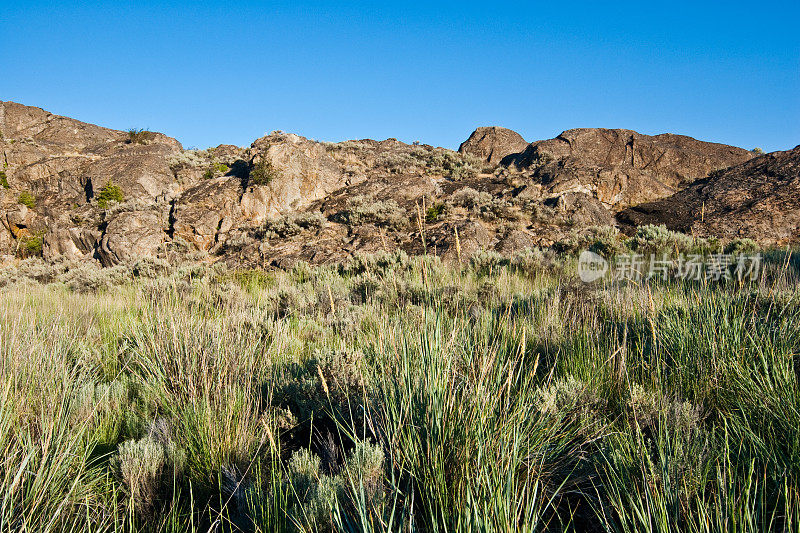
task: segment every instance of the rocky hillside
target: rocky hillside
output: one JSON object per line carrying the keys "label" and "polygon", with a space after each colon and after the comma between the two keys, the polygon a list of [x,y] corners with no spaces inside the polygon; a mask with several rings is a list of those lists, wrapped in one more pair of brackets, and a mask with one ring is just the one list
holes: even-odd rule
{"label": "rocky hillside", "polygon": [[749,237],[777,244],[800,243],[800,145],[791,150],[766,154],[723,171],[717,172],[666,198],[627,209],[619,215],[620,222],[632,226],[647,224],[664,224],[672,229],[700,236],[715,236],[725,238]]}
{"label": "rocky hillside", "polygon": [[588,129],[572,129],[564,132],[554,139],[532,143],[514,162],[519,168],[528,170],[535,182],[540,183],[547,194],[584,193],[595,198],[607,208],[616,211],[626,207],[667,196],[712,172],[749,160],[754,154],[741,148],[700,141],[686,136],[667,134],[648,136],[630,130]]}
{"label": "rocky hillside", "polygon": [[[618,217],[627,224],[662,220],[675,226],[670,213],[695,216],[697,199],[707,206],[699,224],[683,224],[684,229],[782,241],[798,238],[796,217],[773,211],[797,207],[797,163],[780,163],[793,151],[756,158],[749,151],[675,135],[645,136],[629,130],[582,129],[566,131],[554,139],[527,143],[519,134],[503,128],[478,128],[457,152],[425,145],[408,145],[392,139],[322,143],[280,131],[264,136],[245,148],[223,145],[205,150],[186,150],[175,140],[157,132],[110,130],[11,102],[0,102],[0,151],[3,157],[0,178],[0,257],[10,258],[42,254],[46,259],[96,260],[107,266],[140,258],[197,253],[243,266],[285,265],[300,259],[318,263],[344,259],[355,252],[402,249],[410,253],[432,252],[446,259],[465,258],[480,248],[508,254],[536,245],[546,245],[589,226],[615,224]],[[734,185],[750,191],[752,222],[735,227],[721,221],[739,206]],[[794,186],[781,187],[768,181],[777,174]],[[780,231],[760,232],[772,223],[787,226]]]}

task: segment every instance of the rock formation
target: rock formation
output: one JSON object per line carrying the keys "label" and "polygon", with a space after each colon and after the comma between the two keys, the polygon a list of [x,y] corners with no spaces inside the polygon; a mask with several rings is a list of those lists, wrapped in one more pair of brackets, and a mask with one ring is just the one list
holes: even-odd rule
{"label": "rock formation", "polygon": [[755,155],[741,148],[701,141],[681,135],[665,134],[653,136],[644,135],[630,130],[612,129],[574,129],[565,131],[555,138],[531,143],[515,162],[520,168],[532,171],[534,179],[545,187],[549,194],[572,192],[582,192],[595,196],[606,208],[616,211],[630,206],[668,196],[696,180],[707,177],[709,173],[746,161]]}
{"label": "rock formation", "polygon": [[519,134],[509,129],[494,127],[479,127],[459,146],[458,153],[469,154],[489,163],[498,164],[502,162],[504,158],[522,152],[527,148],[528,144]]}
{"label": "rock formation", "polygon": [[11,102],[0,102],[0,257],[40,255],[49,260],[99,261],[108,266],[148,257],[173,257],[177,250],[187,250],[241,266],[288,265],[300,259],[319,263],[342,260],[355,253],[402,249],[410,253],[433,253],[449,260],[465,260],[477,249],[491,249],[508,255],[530,246],[546,245],[588,226],[661,222],[686,231],[727,236],[746,236],[776,242],[797,241],[798,185],[797,149],[755,158],[750,151],[676,135],[645,136],[629,130],[582,129],[565,131],[554,139],[528,143],[512,131],[498,127],[478,128],[457,152],[425,145],[407,145],[394,139],[322,143],[279,131],[263,136],[245,148],[225,144],[205,150],[184,150],[176,140],[156,132],[110,130]]}
{"label": "rock formation", "polygon": [[665,224],[671,229],[702,236],[714,236],[724,238],[748,237],[764,243],[785,244],[800,242],[800,145],[791,150],[769,153],[723,171],[712,174],[708,179],[700,180],[671,196],[655,202],[642,204],[623,211],[618,216],[621,222],[630,226],[645,224]]}

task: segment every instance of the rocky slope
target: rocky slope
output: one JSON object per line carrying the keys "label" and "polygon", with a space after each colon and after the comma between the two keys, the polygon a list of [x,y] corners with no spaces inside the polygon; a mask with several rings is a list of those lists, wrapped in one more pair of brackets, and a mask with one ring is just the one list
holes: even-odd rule
{"label": "rocky slope", "polygon": [[647,203],[630,208],[619,214],[620,222],[629,226],[645,224],[664,224],[672,229],[700,236],[715,236],[723,238],[749,237],[764,242],[783,245],[800,242],[800,145],[791,150],[775,152],[755,158],[747,162],[713,174],[709,178],[698,181],[673,195],[655,202]]}
{"label": "rocky slope", "polygon": [[[448,259],[464,259],[480,248],[510,254],[530,246],[547,244],[588,226],[614,224],[618,215],[627,223],[668,220],[667,211],[679,209],[681,191],[688,193],[730,174],[720,171],[731,166],[730,183],[780,174],[796,181],[796,165],[775,163],[762,167],[749,151],[675,135],[646,136],[627,130],[582,129],[565,131],[554,139],[529,143],[505,128],[478,128],[457,152],[425,145],[408,145],[392,139],[322,143],[278,131],[256,140],[247,148],[224,145],[206,150],[184,150],[176,140],[155,132],[110,130],[11,102],[0,102],[0,154],[3,158],[0,179],[0,255],[7,258],[41,254],[47,259],[96,260],[108,265],[150,257],[198,252],[242,266],[284,265],[300,259],[316,262],[338,261],[356,252],[401,249],[411,253],[431,252]],[[758,238],[768,218],[765,210],[788,208],[797,197],[796,189],[771,189],[766,184],[752,188],[754,207],[763,194],[776,197],[752,214],[762,222],[740,226],[735,233]],[[711,219],[722,219],[737,195],[732,192],[727,204],[709,199],[703,231],[726,231],[727,226],[711,226]],[[661,199],[669,209],[631,210]],[[772,215],[771,222],[791,225],[791,216]],[[797,239],[797,233],[786,229],[780,239]]]}
{"label": "rocky slope", "polygon": [[531,143],[514,163],[520,168],[531,171],[532,176],[547,194],[584,193],[594,197],[606,208],[616,211],[626,207],[667,196],[716,170],[723,169],[750,159],[754,154],[746,150],[725,145],[700,141],[686,136],[667,134],[648,136],[630,130],[614,129],[575,129],[562,132],[557,138]]}

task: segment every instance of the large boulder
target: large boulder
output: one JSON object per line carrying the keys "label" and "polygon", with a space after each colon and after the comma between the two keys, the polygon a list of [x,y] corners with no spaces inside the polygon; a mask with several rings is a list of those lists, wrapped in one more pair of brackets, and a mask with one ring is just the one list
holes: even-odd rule
{"label": "large boulder", "polygon": [[507,128],[493,126],[491,127],[479,127],[471,134],[469,138],[460,145],[458,152],[471,155],[492,164],[498,164],[506,158],[524,151],[529,144],[517,133]]}
{"label": "large boulder", "polygon": [[533,143],[514,161],[516,165],[528,171],[554,195],[569,192],[587,192],[593,195],[609,209],[616,211],[630,206],[665,197],[699,179],[707,177],[711,173],[749,160],[755,154],[743,149],[725,145],[700,141],[683,135],[664,134],[653,136],[643,135],[631,130],[613,129],[574,129],[563,132],[556,138]]}
{"label": "large boulder", "polygon": [[134,141],[127,132],[113,130],[54,115],[41,109],[10,102],[0,102],[0,149],[3,153],[4,172],[10,185],[17,190],[26,190],[36,194],[42,206],[56,205],[61,210],[70,205],[87,203],[110,181],[122,187],[126,199],[143,199],[152,200],[175,191],[174,178],[169,165],[169,158],[182,149],[178,141],[157,132],[144,132]]}
{"label": "large boulder", "polygon": [[297,135],[276,132],[256,140],[247,152],[249,172],[241,176],[227,176],[206,180],[188,189],[177,197],[173,214],[174,235],[188,241],[201,250],[213,250],[226,241],[230,229],[244,229],[256,227],[268,219],[274,219],[284,214],[305,209],[315,202],[344,187],[348,182],[339,165],[329,154],[324,145]]}
{"label": "large boulder", "polygon": [[17,140],[26,144],[35,143],[43,147],[47,150],[57,150],[80,152],[95,149],[111,142],[122,140],[124,133],[79,121],[70,118],[54,115],[40,108],[28,106],[8,101],[0,101],[0,137],[7,140]]}
{"label": "large boulder", "polygon": [[242,217],[240,198],[242,194],[241,181],[235,177],[221,177],[203,181],[199,184],[188,189],[175,200],[171,215],[172,223],[172,236],[180,238],[202,251],[208,251],[224,240],[226,235]]}
{"label": "large boulder", "polygon": [[[289,211],[303,209],[334,191],[345,186],[347,182],[338,164],[328,153],[324,145],[294,134],[273,133],[256,140],[251,147],[251,178],[248,183],[249,187],[242,198],[242,207],[245,215],[254,222],[260,222],[268,218],[273,218]],[[255,177],[258,169],[268,168],[271,175],[268,180],[256,181]]]}
{"label": "large boulder", "polygon": [[726,238],[746,237],[768,244],[782,244],[800,242],[800,145],[791,150],[775,152],[761,156],[708,177],[667,198],[628,209],[618,214],[618,220],[628,227],[646,224],[665,224],[668,228],[702,236],[714,236]]}
{"label": "large boulder", "polygon": [[88,163],[83,169],[81,182],[83,191],[91,199],[97,196],[108,183],[114,183],[122,189],[125,200],[153,201],[174,195],[178,189],[178,185],[170,168],[169,159],[176,151],[176,147],[171,144],[154,142],[146,144],[123,144],[106,151],[102,157]]}
{"label": "large boulder", "polygon": [[103,265],[109,266],[144,257],[152,257],[156,255],[159,247],[167,238],[165,225],[166,221],[158,210],[150,210],[146,211],[125,211],[117,214],[108,222],[98,250]]}

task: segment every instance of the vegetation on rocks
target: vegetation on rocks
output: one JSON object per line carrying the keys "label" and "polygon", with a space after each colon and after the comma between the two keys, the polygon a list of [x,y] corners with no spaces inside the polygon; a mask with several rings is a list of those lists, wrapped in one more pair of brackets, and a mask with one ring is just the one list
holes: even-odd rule
{"label": "vegetation on rocks", "polygon": [[100,191],[97,197],[97,205],[102,209],[106,209],[113,204],[121,204],[124,200],[124,195],[121,187],[109,181]]}
{"label": "vegetation on rocks", "polygon": [[18,240],[17,255],[22,258],[39,257],[43,254],[43,233],[41,232],[29,233],[31,232],[25,232]]}
{"label": "vegetation on rocks", "polygon": [[356,226],[369,223],[393,229],[402,229],[409,223],[408,213],[394,199],[378,200],[371,196],[359,195],[347,199],[345,209],[336,215],[335,220],[352,226]]}
{"label": "vegetation on rocks", "polygon": [[280,172],[269,160],[263,159],[256,163],[250,171],[249,178],[249,183],[256,185],[267,185],[280,176]]}
{"label": "vegetation on rocks", "polygon": [[215,162],[208,167],[203,174],[203,179],[210,179],[220,175],[223,175],[231,169],[223,163]]}
{"label": "vegetation on rocks", "polygon": [[425,215],[426,222],[431,223],[438,221],[445,212],[447,207],[443,202],[437,202],[427,207]]}
{"label": "vegetation on rocks", "polygon": [[[0,140],[8,179],[0,182],[0,190],[13,184],[13,192],[0,196],[5,214],[0,229],[0,260],[10,260],[18,254],[20,229],[44,230],[43,249],[48,258],[92,261],[99,257],[108,266],[140,257],[157,257],[160,243],[181,239],[200,252],[211,252],[243,268],[302,260],[320,263],[340,261],[353,252],[400,247],[410,254],[426,250],[464,262],[460,249],[492,248],[510,259],[519,249],[536,246],[545,247],[596,226],[617,226],[628,236],[642,227],[666,225],[668,229],[692,237],[749,238],[768,245],[796,244],[799,213],[797,172],[800,149],[761,155],[742,149],[669,134],[650,136],[627,130],[590,128],[567,130],[555,138],[529,143],[513,131],[496,127],[480,127],[455,151],[419,143],[407,144],[394,139],[322,143],[290,133],[273,132],[244,147],[223,144],[203,150],[183,148],[176,139],[147,130],[114,131],[11,102],[0,102],[5,139]],[[269,238],[268,247],[259,242],[264,219],[314,210],[325,212],[329,231],[306,232],[307,240],[294,239],[300,226],[289,224]],[[647,254],[665,236],[653,232],[637,236],[637,250]],[[687,247],[691,238],[671,234],[672,251]],[[36,206],[28,211],[14,204],[23,190],[23,204]],[[616,247],[608,240],[602,254],[615,253]],[[122,189],[99,189],[106,184],[121,184]]]}
{"label": "vegetation on rocks", "polygon": [[154,138],[155,134],[154,132],[145,129],[137,128],[133,128],[128,130],[127,131],[128,137],[126,141],[129,144],[146,144]]}
{"label": "vegetation on rocks", "polygon": [[268,239],[273,238],[286,238],[298,235],[305,231],[319,229],[323,226],[326,220],[324,216],[318,212],[307,212],[287,215],[265,223],[263,227],[263,236]]}
{"label": "vegetation on rocks", "polygon": [[485,220],[493,220],[507,218],[514,218],[514,214],[510,209],[510,204],[501,198],[497,198],[487,192],[481,191],[480,192],[470,187],[465,187],[457,191],[450,197],[449,201],[452,205],[464,207]]}
{"label": "vegetation on rocks", "polygon": [[32,192],[26,191],[22,191],[18,198],[18,204],[23,205],[31,209],[35,208],[36,204],[36,196],[31,193]]}

